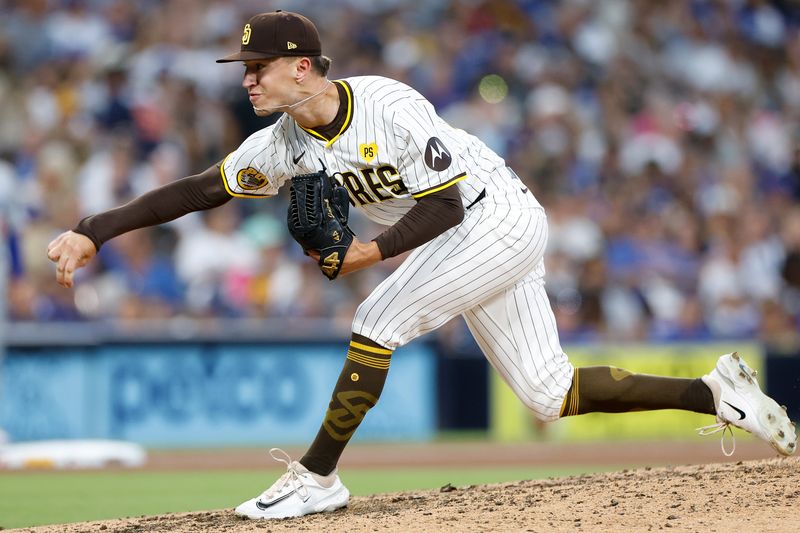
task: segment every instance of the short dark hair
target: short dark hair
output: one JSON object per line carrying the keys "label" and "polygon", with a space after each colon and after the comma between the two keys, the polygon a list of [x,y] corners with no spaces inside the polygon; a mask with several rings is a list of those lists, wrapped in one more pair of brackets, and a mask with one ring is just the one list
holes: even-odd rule
{"label": "short dark hair", "polygon": [[316,72],[322,76],[326,76],[330,68],[332,61],[329,57],[322,55],[318,56],[313,56],[309,58],[311,61],[312,69]]}

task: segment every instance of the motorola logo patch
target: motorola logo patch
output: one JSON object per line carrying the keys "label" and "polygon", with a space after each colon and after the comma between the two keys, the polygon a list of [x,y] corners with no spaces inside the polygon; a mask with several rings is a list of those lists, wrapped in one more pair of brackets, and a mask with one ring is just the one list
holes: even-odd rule
{"label": "motorola logo patch", "polygon": [[425,164],[430,168],[436,171],[442,171],[448,168],[452,162],[452,158],[450,153],[446,148],[440,139],[436,137],[432,137],[428,140],[424,156]]}

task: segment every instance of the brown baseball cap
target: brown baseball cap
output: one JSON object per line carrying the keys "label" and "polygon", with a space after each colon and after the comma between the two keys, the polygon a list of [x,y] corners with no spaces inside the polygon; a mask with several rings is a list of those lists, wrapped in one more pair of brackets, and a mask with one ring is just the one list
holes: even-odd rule
{"label": "brown baseball cap", "polygon": [[309,19],[299,14],[286,11],[278,10],[274,12],[262,13],[251,17],[244,27],[241,42],[241,51],[215,61],[219,63],[241,61],[270,57],[291,56],[321,56],[321,44],[316,27]]}

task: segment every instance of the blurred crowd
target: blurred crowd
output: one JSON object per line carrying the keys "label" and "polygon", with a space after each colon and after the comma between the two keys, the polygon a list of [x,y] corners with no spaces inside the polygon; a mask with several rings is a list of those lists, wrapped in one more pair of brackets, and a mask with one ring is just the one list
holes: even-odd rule
{"label": "blurred crowd", "polygon": [[[0,202],[10,260],[8,312],[12,320],[37,321],[190,317],[259,318],[334,317],[345,329],[357,304],[401,259],[329,283],[289,238],[284,226],[286,199],[235,200],[220,209],[196,213],[160,227],[135,231],[104,244],[97,259],[79,274],[75,290],[60,289],[44,251],[49,240],[87,215],[119,205],[150,189],[210,167],[271,119],[255,118],[241,86],[242,65],[217,65],[214,60],[238,48],[242,25],[252,14],[280,8],[302,12],[317,22],[325,54],[333,58],[331,78],[377,74],[408,82],[431,100],[445,120],[480,137],[512,166],[547,208],[551,230],[547,260],[547,284],[563,341],[763,338],[777,349],[797,350],[800,313],[800,8],[796,3],[760,0],[603,0],[427,0],[241,1],[237,0],[0,0]],[[365,241],[383,229],[356,215],[356,232]]]}

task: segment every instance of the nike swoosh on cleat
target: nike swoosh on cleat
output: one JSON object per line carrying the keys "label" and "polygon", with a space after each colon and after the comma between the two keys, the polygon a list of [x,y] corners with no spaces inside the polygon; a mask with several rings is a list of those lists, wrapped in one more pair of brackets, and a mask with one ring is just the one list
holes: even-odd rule
{"label": "nike swoosh on cleat", "polygon": [[740,416],[739,420],[743,420],[746,416],[745,412],[726,401],[724,402],[737,412]]}
{"label": "nike swoosh on cleat", "polygon": [[259,500],[256,501],[256,507],[262,510],[265,510],[274,505],[284,500],[296,492],[293,490],[288,493],[268,503],[263,503]]}
{"label": "nike swoosh on cleat", "polygon": [[305,151],[303,151],[300,155],[295,158],[293,158],[293,162],[295,165],[299,163],[299,162],[305,154]]}

